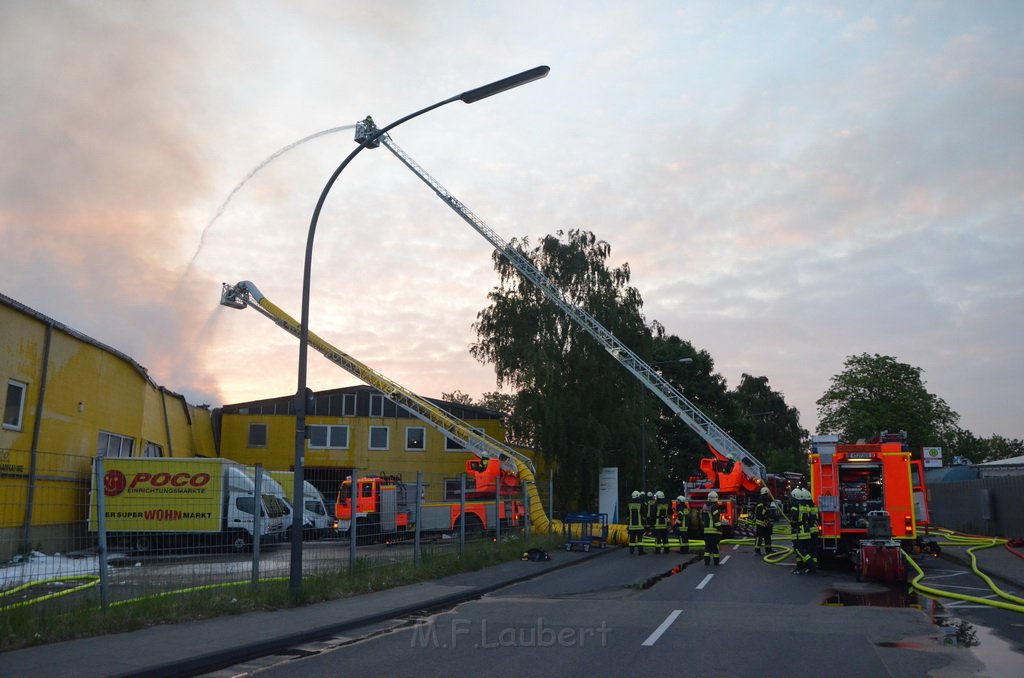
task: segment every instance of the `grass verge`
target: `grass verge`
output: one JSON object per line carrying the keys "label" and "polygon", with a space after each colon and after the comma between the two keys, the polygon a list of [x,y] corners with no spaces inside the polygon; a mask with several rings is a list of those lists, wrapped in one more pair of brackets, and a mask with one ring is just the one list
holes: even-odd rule
{"label": "grass verge", "polygon": [[303,580],[301,598],[297,603],[291,599],[288,581],[264,581],[255,589],[246,583],[203,587],[180,593],[165,594],[113,604],[106,611],[95,605],[95,598],[88,604],[52,606],[46,604],[0,608],[0,652],[41,644],[136,630],[162,624],[172,624],[260,610],[270,610],[299,606],[358,595],[475,570],[521,558],[524,551],[532,547],[553,551],[561,547],[563,541],[556,536],[543,535],[524,540],[512,540],[500,543],[486,541],[468,544],[462,557],[453,551],[435,553],[426,548],[419,563],[406,562],[375,564],[363,558],[357,559],[351,571],[307,576]]}

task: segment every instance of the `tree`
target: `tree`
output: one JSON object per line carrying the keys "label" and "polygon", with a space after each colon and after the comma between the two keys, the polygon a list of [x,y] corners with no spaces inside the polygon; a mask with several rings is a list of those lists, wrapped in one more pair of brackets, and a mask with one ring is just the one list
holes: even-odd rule
{"label": "tree", "polygon": [[907,430],[910,449],[917,449],[923,446],[944,446],[956,434],[959,415],[950,409],[945,401],[927,391],[921,376],[921,369],[898,361],[893,357],[863,354],[846,358],[843,372],[833,377],[829,388],[817,402],[820,432],[838,434],[841,440],[853,442],[861,438],[868,438],[880,431]]}
{"label": "tree", "polygon": [[1010,439],[994,434],[988,438],[979,438],[969,431],[958,429],[952,437],[949,448],[943,449],[947,464],[954,457],[962,457],[972,463],[977,464],[1020,456],[1024,456],[1024,441],[1017,439]]}
{"label": "tree", "polygon": [[806,451],[809,445],[809,432],[800,426],[798,410],[787,405],[782,393],[770,389],[767,376],[756,377],[743,373],[739,387],[730,392],[738,403],[747,422],[745,447],[761,460],[772,473],[781,473],[787,471],[807,473],[807,462]]}
{"label": "tree", "polygon": [[[631,484],[639,482],[640,454],[635,380],[626,370],[615,364],[600,344],[519,273],[507,258],[496,251],[493,257],[500,284],[488,294],[489,306],[479,312],[474,327],[478,339],[469,350],[478,361],[494,365],[498,387],[509,386],[515,391],[515,402],[510,424],[523,444],[533,446],[557,465],[562,495],[580,499],[580,506],[593,506],[601,466],[619,466],[622,479]],[[629,285],[629,265],[609,269],[610,246],[587,231],[572,230],[544,237],[532,251],[526,238],[511,242],[560,290],[567,302],[585,310],[633,351],[645,356],[650,351],[650,332],[641,313],[642,301],[638,291]]]}

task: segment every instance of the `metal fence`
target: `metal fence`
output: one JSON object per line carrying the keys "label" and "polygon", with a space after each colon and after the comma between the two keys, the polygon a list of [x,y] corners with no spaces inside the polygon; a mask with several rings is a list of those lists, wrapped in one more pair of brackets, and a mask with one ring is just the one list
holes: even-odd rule
{"label": "metal fence", "polygon": [[1015,537],[1024,537],[1024,476],[1008,476],[953,482],[933,483],[928,487],[930,516],[932,524],[968,533],[990,536]]}
{"label": "metal fence", "polygon": [[[285,482],[265,469],[226,464],[246,471],[224,481],[214,509],[197,499],[204,469],[178,473],[151,473],[130,497],[115,473],[121,458],[95,459],[37,451],[33,469],[5,465],[0,476],[0,613],[38,601],[106,605],[114,602],[222,584],[250,583],[291,576],[291,541],[287,531],[300,512],[281,496]],[[317,477],[317,491],[306,494],[302,563],[303,577],[420,561],[441,554],[456,554],[474,542],[525,538],[530,532],[527,488],[499,483],[493,488],[465,487],[466,476],[428,484],[420,472],[416,478],[373,478],[355,473],[337,478]],[[545,510],[549,510],[551,484],[545,477],[537,487]],[[324,522],[317,523],[314,515],[322,510]],[[320,511],[310,500],[324,500]],[[351,506],[357,507],[355,521],[351,520]],[[173,495],[161,492],[174,487]]]}

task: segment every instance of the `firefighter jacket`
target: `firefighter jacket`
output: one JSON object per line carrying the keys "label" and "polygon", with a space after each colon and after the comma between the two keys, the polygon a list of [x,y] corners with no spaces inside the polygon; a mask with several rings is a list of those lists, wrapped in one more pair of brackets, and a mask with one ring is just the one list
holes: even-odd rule
{"label": "firefighter jacket", "polygon": [[669,518],[669,505],[667,501],[662,500],[655,503],[655,514],[652,521],[655,530],[663,530],[668,528]]}
{"label": "firefighter jacket", "polygon": [[655,499],[647,499],[644,504],[643,513],[644,524],[647,529],[652,529],[656,511]]}
{"label": "firefighter jacket", "polygon": [[689,509],[684,501],[683,503],[677,503],[672,518],[672,525],[676,531],[684,532],[688,529],[689,519]]}
{"label": "firefighter jacket", "polygon": [[800,505],[801,528],[801,532],[805,533],[808,537],[817,535],[820,530],[818,524],[818,509],[811,501]]}
{"label": "firefighter jacket", "polygon": [[722,525],[721,510],[720,506],[716,503],[708,503],[704,505],[702,512],[702,522],[705,533],[720,534]]}
{"label": "firefighter jacket", "polygon": [[760,501],[755,505],[754,512],[754,525],[761,527],[767,527],[770,523],[770,505],[768,501]]}
{"label": "firefighter jacket", "polygon": [[[807,510],[807,505],[802,502],[795,502],[790,511],[791,534],[794,539],[801,540],[810,539],[811,535],[810,523],[807,519],[808,514]],[[816,508],[814,521],[816,525]]]}
{"label": "firefighter jacket", "polygon": [[628,504],[627,510],[628,512],[628,531],[643,531],[647,522],[646,517],[645,504],[638,501],[633,501]]}

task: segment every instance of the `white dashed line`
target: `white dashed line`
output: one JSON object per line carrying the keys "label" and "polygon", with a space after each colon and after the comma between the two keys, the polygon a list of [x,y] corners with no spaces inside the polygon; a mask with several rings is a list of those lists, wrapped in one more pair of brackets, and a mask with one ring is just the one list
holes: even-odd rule
{"label": "white dashed line", "polygon": [[642,646],[653,646],[661,636],[671,625],[681,613],[681,610],[673,610],[662,623],[642,644]]}
{"label": "white dashed line", "polygon": [[703,589],[710,581],[713,578],[714,574],[707,574],[696,587],[697,591]]}

